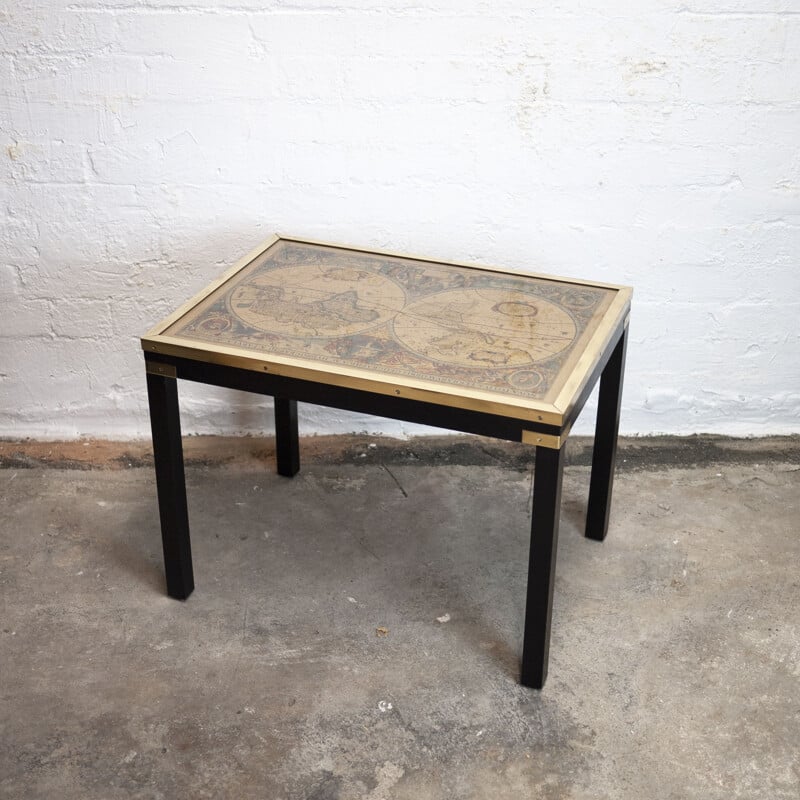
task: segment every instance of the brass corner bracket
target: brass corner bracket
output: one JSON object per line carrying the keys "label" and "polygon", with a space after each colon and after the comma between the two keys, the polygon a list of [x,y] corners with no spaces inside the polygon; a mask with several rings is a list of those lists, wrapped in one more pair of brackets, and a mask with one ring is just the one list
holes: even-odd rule
{"label": "brass corner bracket", "polygon": [[566,435],[556,435],[540,433],[532,431],[522,430],[522,443],[553,449],[560,449],[566,441]]}
{"label": "brass corner bracket", "polygon": [[176,378],[177,374],[176,367],[172,365],[146,360],[146,372],[152,374],[167,377]]}

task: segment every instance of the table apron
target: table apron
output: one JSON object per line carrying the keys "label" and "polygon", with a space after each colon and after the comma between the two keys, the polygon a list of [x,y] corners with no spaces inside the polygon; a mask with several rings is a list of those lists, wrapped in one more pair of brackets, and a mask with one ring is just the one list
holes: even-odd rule
{"label": "table apron", "polygon": [[303,402],[334,408],[512,441],[522,442],[524,432],[543,434],[549,440],[563,444],[565,429],[555,426],[483,412],[442,405],[401,397],[394,397],[372,392],[265,373],[160,354],[156,356],[145,353],[147,370],[156,374],[265,395],[284,397]]}

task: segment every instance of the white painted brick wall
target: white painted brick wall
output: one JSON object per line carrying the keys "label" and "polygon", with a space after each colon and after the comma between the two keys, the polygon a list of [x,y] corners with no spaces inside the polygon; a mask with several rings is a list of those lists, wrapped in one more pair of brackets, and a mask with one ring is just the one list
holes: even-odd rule
{"label": "white painted brick wall", "polygon": [[[0,0],[0,436],[147,435],[148,427],[139,334],[273,231],[634,285],[636,291],[622,428],[627,432],[762,434],[800,432],[800,2],[796,0],[584,0],[576,2],[293,0]],[[249,395],[182,386],[186,432],[262,431],[272,427],[267,401]],[[413,429],[364,417],[306,407],[302,425],[307,432]]]}

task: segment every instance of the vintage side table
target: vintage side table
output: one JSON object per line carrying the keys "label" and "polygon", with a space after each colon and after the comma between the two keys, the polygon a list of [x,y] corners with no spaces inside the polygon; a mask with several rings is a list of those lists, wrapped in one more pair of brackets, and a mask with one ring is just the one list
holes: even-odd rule
{"label": "vintage side table", "polygon": [[535,475],[521,683],[541,689],[547,670],[565,441],[593,386],[601,380],[585,536],[601,541],[606,534],[610,509],[631,288],[512,271],[455,264],[274,236],[141,338],[144,351],[168,595],[184,600],[194,589],[176,378],[273,396],[274,400],[278,473],[291,478],[299,469],[297,402],[301,401],[535,445]]}

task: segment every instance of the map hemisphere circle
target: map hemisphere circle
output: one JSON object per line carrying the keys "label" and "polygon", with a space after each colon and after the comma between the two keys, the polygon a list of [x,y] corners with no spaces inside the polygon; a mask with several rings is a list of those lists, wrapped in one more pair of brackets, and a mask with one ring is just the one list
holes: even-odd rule
{"label": "map hemisphere circle", "polygon": [[578,328],[570,312],[553,302],[534,295],[513,290],[472,288],[449,290],[417,300],[406,306],[393,320],[394,335],[407,348],[432,361],[469,368],[496,369],[518,368],[546,361],[571,346],[577,337]]}
{"label": "map hemisphere circle", "polygon": [[355,267],[315,265],[294,265],[278,268],[259,274],[235,287],[230,294],[228,304],[229,311],[247,326],[264,332],[299,338],[328,338],[354,335],[383,325],[406,305],[406,296],[402,287],[386,276]]}

